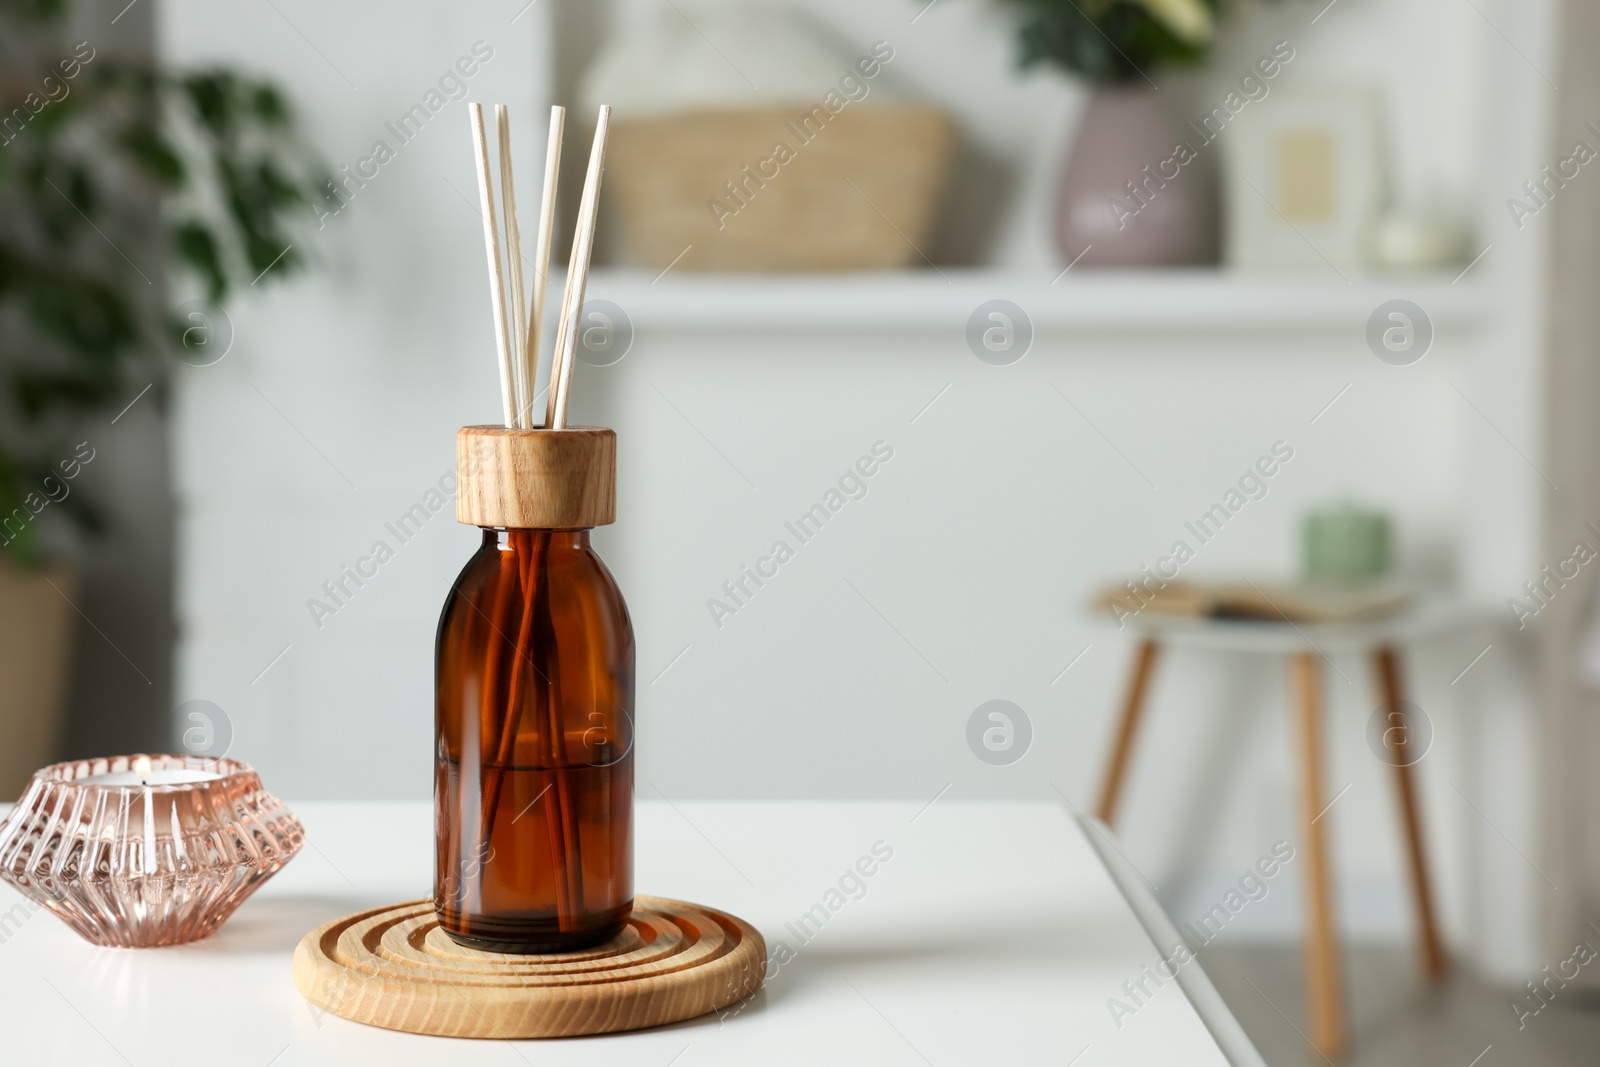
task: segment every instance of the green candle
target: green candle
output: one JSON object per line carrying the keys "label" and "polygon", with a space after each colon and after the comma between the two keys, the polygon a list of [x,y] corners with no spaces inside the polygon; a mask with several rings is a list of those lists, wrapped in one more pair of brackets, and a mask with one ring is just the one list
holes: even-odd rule
{"label": "green candle", "polygon": [[1355,583],[1373,580],[1383,575],[1389,563],[1389,522],[1384,514],[1347,503],[1310,512],[1303,522],[1303,566],[1306,577],[1312,580]]}

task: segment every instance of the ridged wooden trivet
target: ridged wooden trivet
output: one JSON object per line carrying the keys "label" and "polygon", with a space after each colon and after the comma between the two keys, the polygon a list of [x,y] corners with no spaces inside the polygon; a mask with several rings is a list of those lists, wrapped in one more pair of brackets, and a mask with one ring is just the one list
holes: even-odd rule
{"label": "ridged wooden trivet", "polygon": [[628,925],[612,941],[580,952],[544,955],[513,955],[476,950],[455,944],[439,928],[431,900],[413,901],[347,916],[311,931],[298,945],[292,962],[295,986],[311,1003],[352,1021],[413,1033],[459,1037],[519,1039],[586,1035],[637,1029],[696,1017],[743,999],[761,986],[766,966],[765,942],[753,927],[732,915],[696,905],[653,897],[637,897]]}

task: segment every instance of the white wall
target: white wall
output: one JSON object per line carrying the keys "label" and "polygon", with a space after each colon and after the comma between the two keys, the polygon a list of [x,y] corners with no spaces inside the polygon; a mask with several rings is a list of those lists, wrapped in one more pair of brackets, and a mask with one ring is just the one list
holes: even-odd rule
{"label": "white wall", "polygon": [[[1535,454],[1539,245],[1525,234],[1504,240],[1469,280],[1493,317],[1448,328],[1426,361],[1400,370],[1375,361],[1353,322],[1320,330],[1155,331],[1133,314],[1122,329],[1051,327],[1021,364],[997,369],[974,360],[957,329],[733,332],[668,323],[661,295],[637,297],[635,348],[614,368],[578,367],[576,415],[621,431],[621,521],[596,537],[628,597],[639,639],[640,790],[705,796],[1055,796],[1088,805],[1129,648],[1081,610],[1095,583],[1152,559],[1277,439],[1292,442],[1296,458],[1195,564],[1195,573],[1293,570],[1295,525],[1305,508],[1349,491],[1395,516],[1408,569],[1444,573],[1492,607],[1535,570],[1537,478],[1506,441]],[[214,699],[235,722],[235,750],[287,796],[424,796],[430,784],[432,638],[437,609],[475,539],[444,512],[319,630],[305,605],[450,468],[452,429],[497,411],[481,251],[463,106],[453,103],[314,242],[320,274],[239,308],[235,351],[219,366],[185,372],[178,423],[183,633],[179,698]],[[1373,78],[1394,106],[1392,145],[1403,190],[1437,183],[1493,210],[1541,160],[1543,84],[1465,4],[1342,0],[1310,27],[1319,4],[1283,4],[1223,51],[1216,78],[1283,35],[1301,52],[1287,78]],[[477,38],[496,48],[472,95],[540,114],[546,59],[535,34],[549,6],[496,3],[462,13],[420,3],[386,7],[383,24],[324,5],[282,4],[235,9],[183,0],[166,8],[164,42],[176,57],[237,56],[285,81],[331,159],[352,161]],[[1187,918],[1295,824],[1281,676],[1233,661],[1184,654],[1163,665],[1123,822],[1131,856]],[[1420,649],[1410,671],[1440,738],[1422,771],[1448,920],[1456,938],[1491,947],[1489,962],[1516,973],[1532,958],[1530,874],[1496,834],[1532,841],[1525,694],[1512,641],[1489,637]],[[982,150],[1016,173],[992,259],[1047,281],[1055,268],[1040,218],[1080,94],[1053,74],[1012,75],[1007,25],[990,5],[943,0],[912,25],[915,3],[833,1],[813,6],[848,43],[895,42],[894,77],[955,109]],[[1347,927],[1360,936],[1398,936],[1407,920],[1388,782],[1362,740],[1375,699],[1358,663],[1330,677],[1331,783],[1354,785],[1332,814]],[[720,630],[704,603],[878,439],[896,450],[870,487]],[[965,749],[964,723],[978,703],[1001,696],[1022,705],[1037,729],[1032,752],[1011,768],[986,767]],[[1299,929],[1293,889],[1254,919],[1263,934]],[[1512,26],[1524,53],[1544,54],[1547,4]],[[641,282],[602,275],[592,293],[628,304]],[[992,296],[1051,291],[995,274]],[[1456,687],[1450,679],[1492,638],[1497,647]],[[1456,789],[1481,799],[1500,830],[1487,829]],[[1314,425],[1310,419],[1347,383],[1350,391]]]}
{"label": "white wall", "polygon": [[[621,522],[597,538],[629,596],[640,638],[641,778],[667,794],[917,796],[1065,796],[1089,808],[1131,652],[1130,641],[1083,610],[1093,585],[1156,560],[1242,473],[1280,439],[1295,449],[1261,501],[1253,503],[1198,555],[1190,574],[1293,573],[1298,517],[1348,488],[1397,517],[1407,564],[1428,560],[1456,525],[1476,416],[1454,396],[1476,348],[1468,333],[1446,332],[1426,361],[1397,374],[1367,353],[1355,330],[1251,333],[1048,330],[1021,363],[1000,369],[976,361],[956,329],[900,336],[851,330],[792,336],[654,329],[642,314],[634,350],[615,368],[579,368],[583,415],[626,429],[621,446]],[[1284,670],[1277,662],[1179,652],[1162,663],[1122,822],[1132,859],[1164,888],[1177,914],[1199,913],[1278,837],[1295,840],[1296,800]],[[1353,784],[1331,818],[1350,926],[1365,936],[1401,936],[1406,921],[1389,774],[1365,746],[1367,720],[1378,704],[1368,665],[1344,659],[1328,672],[1331,792]],[[1452,923],[1476,925],[1462,887],[1481,874],[1461,851],[1475,834],[1449,781],[1462,783],[1472,701],[1449,683],[1485,644],[1481,626],[1466,637],[1419,648],[1411,664],[1415,694],[1440,731],[1422,776]],[[792,521],[880,438],[896,452],[854,501],[719,628],[706,602],[766,551]],[[1010,767],[984,766],[966,749],[966,719],[980,703],[1000,697],[1021,705],[1037,731],[1029,755]],[[1251,917],[1262,934],[1298,929],[1298,897],[1289,889]],[[1467,677],[1492,687],[1507,665],[1488,660]],[[628,287],[617,280],[610,294],[626,307]],[[1348,383],[1350,389],[1322,418],[1311,421]]]}

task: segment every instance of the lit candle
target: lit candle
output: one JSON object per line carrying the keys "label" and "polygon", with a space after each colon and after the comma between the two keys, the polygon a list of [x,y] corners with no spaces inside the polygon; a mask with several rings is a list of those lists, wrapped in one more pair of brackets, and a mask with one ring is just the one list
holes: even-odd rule
{"label": "lit candle", "polygon": [[126,771],[87,776],[77,780],[77,784],[99,786],[138,786],[151,787],[167,785],[192,784],[221,779],[222,775],[208,771],[189,769],[167,769],[163,770]]}
{"label": "lit candle", "polygon": [[139,756],[134,759],[130,770],[87,776],[77,780],[79,784],[102,786],[138,786],[149,787],[167,785],[192,784],[216,780],[223,776],[213,772],[188,768],[173,768],[154,770],[150,759],[146,756]]}

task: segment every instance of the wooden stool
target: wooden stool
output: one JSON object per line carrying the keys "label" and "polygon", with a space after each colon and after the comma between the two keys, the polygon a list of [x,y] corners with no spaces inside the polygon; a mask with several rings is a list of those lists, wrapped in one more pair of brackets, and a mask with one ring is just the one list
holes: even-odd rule
{"label": "wooden stool", "polygon": [[1332,879],[1325,827],[1328,818],[1323,773],[1321,648],[1360,652],[1370,657],[1380,698],[1402,720],[1397,743],[1384,736],[1391,751],[1410,881],[1415,903],[1421,971],[1434,983],[1445,977],[1449,964],[1438,932],[1411,764],[1422,755],[1408,752],[1411,723],[1406,719],[1398,640],[1451,625],[1448,613],[1432,613],[1425,619],[1413,614],[1380,624],[1318,626],[1141,616],[1131,625],[1141,635],[1098,802],[1097,817],[1108,826],[1113,823],[1156,662],[1163,646],[1177,641],[1233,650],[1282,654],[1288,658],[1301,775],[1300,804],[1306,862],[1308,923],[1305,954],[1309,1040],[1324,1057],[1337,1058],[1348,1049],[1341,957],[1336,929]]}

